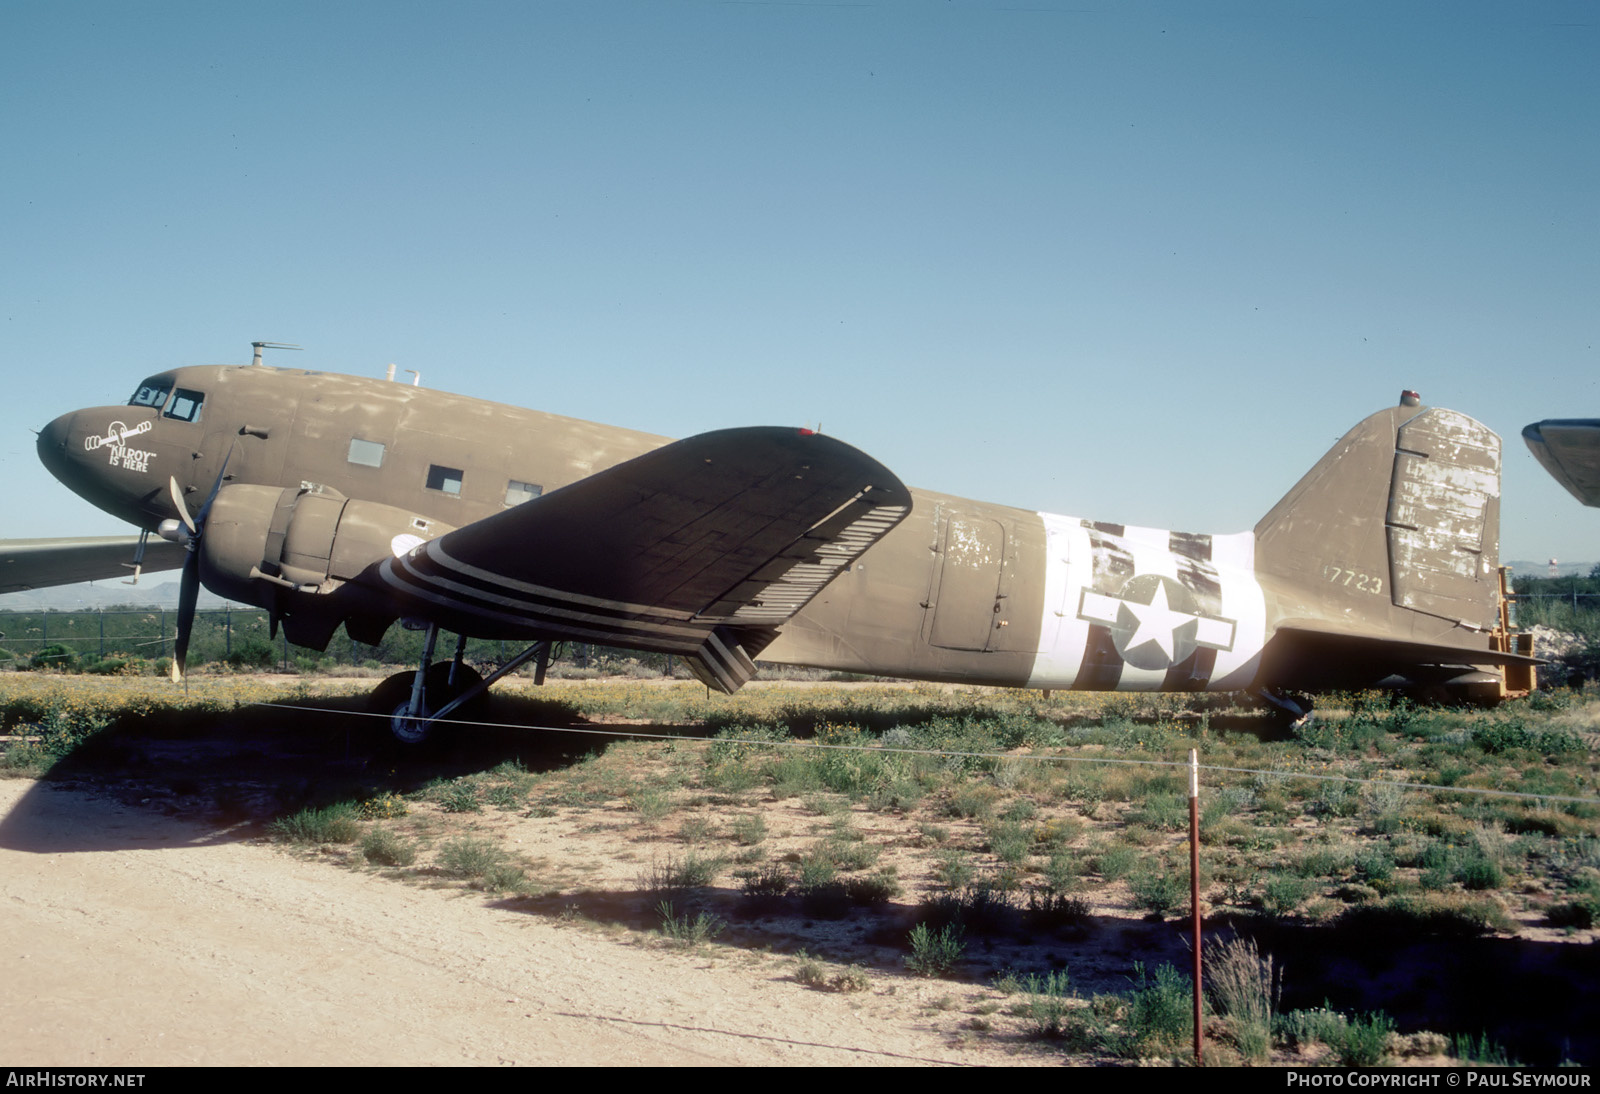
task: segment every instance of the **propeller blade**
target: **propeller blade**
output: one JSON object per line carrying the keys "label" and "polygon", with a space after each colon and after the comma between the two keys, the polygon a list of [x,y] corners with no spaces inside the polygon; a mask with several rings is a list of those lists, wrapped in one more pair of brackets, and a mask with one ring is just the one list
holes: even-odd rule
{"label": "propeller blade", "polygon": [[182,571],[177,621],[174,642],[174,655],[170,678],[176,683],[182,681],[186,664],[186,659],[197,602],[200,584],[199,576],[200,558],[198,551],[192,550],[187,555]]}
{"label": "propeller blade", "polygon": [[229,450],[225,457],[213,486],[196,518],[199,525],[203,527],[207,516],[224,483],[226,476],[227,467],[234,453],[234,446],[230,445]]}
{"label": "propeller blade", "polygon": [[175,477],[169,478],[169,490],[175,505],[190,534],[182,573],[171,677],[175,684],[183,680],[190,637],[200,589],[201,541],[206,520],[225,480],[227,467],[235,449],[230,445],[211,491],[195,517],[190,515]]}
{"label": "propeller blade", "polygon": [[169,480],[169,493],[180,518],[191,536],[196,535],[197,527],[196,522],[190,514],[175,476],[171,476]]}

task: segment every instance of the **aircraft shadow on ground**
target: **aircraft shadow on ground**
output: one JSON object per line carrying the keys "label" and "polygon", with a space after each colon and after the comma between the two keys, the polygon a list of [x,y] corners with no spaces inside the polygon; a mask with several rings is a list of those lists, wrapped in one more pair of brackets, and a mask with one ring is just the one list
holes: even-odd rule
{"label": "aircraft shadow on ground", "polygon": [[[569,766],[623,738],[584,721],[562,704],[519,700],[510,712],[491,702],[480,714],[487,723],[444,727],[437,742],[417,749],[395,743],[383,719],[367,716],[365,697],[317,698],[314,709],[290,704],[246,707],[175,730],[164,726],[111,727],[93,736],[34,785],[0,821],[0,848],[52,854],[151,848],[151,837],[137,825],[95,828],[53,825],[42,797],[57,788],[75,789],[181,819],[192,828],[184,846],[229,842],[262,836],[271,820],[299,810],[389,792],[403,796],[431,783],[483,771],[511,761],[536,774]],[[522,724],[501,724],[506,713],[514,713]]]}

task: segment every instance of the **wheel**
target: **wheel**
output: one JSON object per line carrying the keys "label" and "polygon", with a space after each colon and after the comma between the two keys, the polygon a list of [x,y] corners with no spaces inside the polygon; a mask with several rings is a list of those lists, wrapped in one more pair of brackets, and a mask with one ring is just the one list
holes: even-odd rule
{"label": "wheel", "polygon": [[434,663],[426,672],[421,718],[409,716],[411,694],[416,675],[415,671],[405,671],[387,678],[370,694],[369,707],[373,712],[388,718],[388,730],[399,743],[410,747],[421,746],[437,736],[439,722],[428,716],[481,681],[482,676],[469,666],[462,665],[456,674],[455,687],[449,685],[451,661]]}
{"label": "wheel", "polygon": [[[409,746],[419,746],[428,740],[434,723],[429,720],[420,720],[409,716],[411,695],[416,675],[415,671],[405,671],[389,677],[369,695],[369,708],[372,712],[387,717],[390,734],[400,743]],[[435,700],[433,687],[425,686],[422,714],[425,718],[427,713],[441,704]]]}

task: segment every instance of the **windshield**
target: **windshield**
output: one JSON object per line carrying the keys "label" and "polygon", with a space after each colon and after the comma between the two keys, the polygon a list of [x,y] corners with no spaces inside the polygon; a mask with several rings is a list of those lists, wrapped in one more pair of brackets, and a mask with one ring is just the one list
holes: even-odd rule
{"label": "windshield", "polygon": [[164,405],[173,386],[171,380],[152,378],[144,381],[135,392],[128,405],[160,408]]}

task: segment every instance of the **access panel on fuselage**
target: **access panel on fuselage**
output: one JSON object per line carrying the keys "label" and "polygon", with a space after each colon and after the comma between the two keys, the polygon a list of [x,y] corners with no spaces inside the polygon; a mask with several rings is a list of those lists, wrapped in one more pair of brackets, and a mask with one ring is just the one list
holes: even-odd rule
{"label": "access panel on fuselage", "polygon": [[1038,633],[1024,634],[1014,626],[1013,613],[1019,544],[1018,530],[1008,518],[957,509],[941,512],[942,524],[930,582],[931,618],[927,640],[930,645],[945,649],[977,652],[1034,649]]}

